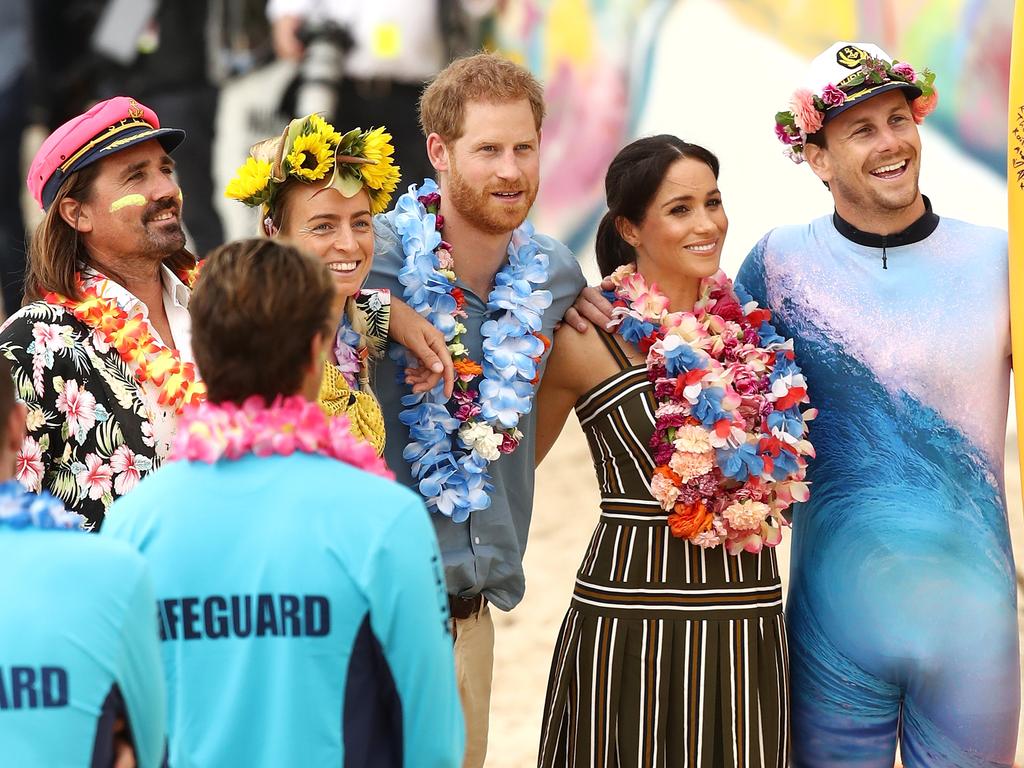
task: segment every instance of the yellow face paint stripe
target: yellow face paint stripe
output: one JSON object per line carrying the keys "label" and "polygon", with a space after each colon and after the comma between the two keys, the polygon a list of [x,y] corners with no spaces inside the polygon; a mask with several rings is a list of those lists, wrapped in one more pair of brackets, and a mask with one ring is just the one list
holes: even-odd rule
{"label": "yellow face paint stripe", "polygon": [[109,209],[110,212],[115,212],[126,206],[145,206],[147,203],[145,196],[136,193],[127,195],[112,202]]}

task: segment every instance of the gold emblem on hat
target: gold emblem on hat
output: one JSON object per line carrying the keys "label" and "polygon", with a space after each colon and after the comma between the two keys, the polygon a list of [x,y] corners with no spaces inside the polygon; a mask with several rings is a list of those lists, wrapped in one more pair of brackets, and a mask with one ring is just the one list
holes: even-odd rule
{"label": "gold emblem on hat", "polygon": [[142,117],[144,113],[142,107],[133,99],[129,99],[128,108],[128,113],[131,118],[137,119]]}
{"label": "gold emblem on hat", "polygon": [[847,45],[840,49],[837,54],[837,63],[849,69],[854,69],[860,66],[863,61],[868,58],[868,54],[861,49],[851,45]]}

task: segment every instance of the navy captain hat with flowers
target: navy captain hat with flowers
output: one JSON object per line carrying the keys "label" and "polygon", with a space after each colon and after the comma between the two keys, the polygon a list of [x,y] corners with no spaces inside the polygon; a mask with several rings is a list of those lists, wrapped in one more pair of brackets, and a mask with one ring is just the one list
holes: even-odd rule
{"label": "navy captain hat with flowers", "polygon": [[919,73],[910,64],[893,59],[875,44],[840,42],[832,45],[810,63],[807,84],[794,92],[786,111],[778,112],[775,117],[775,135],[786,147],[786,153],[796,164],[804,161],[803,151],[808,136],[817,132],[832,118],[872,97],[901,88],[907,95],[915,122],[919,124],[935,109],[938,97],[934,84],[935,74],[926,69]]}

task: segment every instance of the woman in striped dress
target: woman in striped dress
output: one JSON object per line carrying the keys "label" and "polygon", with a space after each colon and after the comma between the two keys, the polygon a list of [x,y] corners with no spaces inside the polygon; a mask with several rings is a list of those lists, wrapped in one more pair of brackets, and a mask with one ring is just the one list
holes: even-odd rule
{"label": "woman in striped dress", "polygon": [[[788,764],[788,667],[779,575],[774,548],[731,555],[723,545],[706,549],[671,534],[666,514],[651,492],[655,463],[649,447],[657,406],[645,363],[645,353],[620,337],[591,326],[583,335],[564,325],[557,335],[538,398],[537,459],[544,458],[573,407],[586,434],[602,494],[600,518],[577,574],[572,600],[556,643],[546,698],[539,756],[539,766],[743,768],[750,765],[783,768]],[[630,262],[668,298],[670,311],[692,311],[702,280],[716,273],[728,224],[717,185],[718,160],[704,148],[664,135],[638,140],[620,151],[605,177],[609,209],[598,231],[596,251],[602,275]]]}

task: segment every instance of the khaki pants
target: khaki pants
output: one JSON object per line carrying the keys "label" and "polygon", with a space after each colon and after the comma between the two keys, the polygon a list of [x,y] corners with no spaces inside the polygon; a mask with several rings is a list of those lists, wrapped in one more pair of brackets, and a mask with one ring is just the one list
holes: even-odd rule
{"label": "khaki pants", "polygon": [[494,627],[489,607],[486,602],[478,613],[466,619],[451,619],[454,644],[455,669],[457,684],[463,709],[466,731],[466,747],[463,768],[483,768],[487,749],[489,710],[494,654]]}

